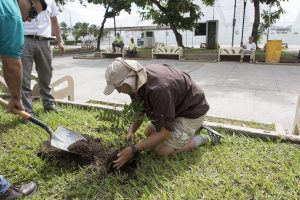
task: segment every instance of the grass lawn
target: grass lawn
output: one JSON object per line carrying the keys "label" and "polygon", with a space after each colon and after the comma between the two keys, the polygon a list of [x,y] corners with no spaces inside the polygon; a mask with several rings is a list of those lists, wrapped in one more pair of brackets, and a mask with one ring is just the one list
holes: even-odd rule
{"label": "grass lawn", "polygon": [[[242,136],[232,132],[219,131],[227,138],[219,145],[202,147],[192,152],[172,157],[160,158],[149,152],[145,152],[139,156],[137,168],[133,174],[111,173],[107,174],[102,168],[97,168],[93,165],[83,166],[79,168],[59,168],[56,162],[51,162],[41,159],[37,154],[43,141],[50,138],[45,131],[33,124],[19,124],[19,117],[5,113],[0,108],[0,173],[12,182],[35,180],[39,186],[38,193],[28,199],[145,199],[244,199],[300,199],[300,146],[279,141],[264,140]],[[93,110],[89,111],[71,107],[60,107],[65,111],[58,114],[44,113],[40,103],[34,103],[37,116],[55,130],[60,125],[79,133],[83,133],[100,139],[108,146],[120,146],[124,140],[126,129],[113,129],[109,127],[114,123],[110,115],[99,115],[101,111]],[[139,140],[142,136],[142,130],[139,130]]]}
{"label": "grass lawn", "polygon": [[[65,54],[78,53],[82,51],[93,51],[89,49],[79,48],[79,47],[77,48],[65,48]],[[54,55],[59,55],[59,49],[53,48],[52,50]]]}
{"label": "grass lawn", "polygon": [[[290,51],[282,50],[281,53],[281,57],[287,58],[296,59],[296,58],[298,54],[298,52],[296,51]],[[262,50],[258,50],[257,52],[256,50],[256,55],[265,57],[266,56],[266,52]]]}

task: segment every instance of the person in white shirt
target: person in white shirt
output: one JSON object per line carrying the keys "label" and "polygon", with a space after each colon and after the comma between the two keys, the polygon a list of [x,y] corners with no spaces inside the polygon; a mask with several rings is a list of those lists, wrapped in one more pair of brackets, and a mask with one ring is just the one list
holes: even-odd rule
{"label": "person in white shirt", "polygon": [[26,111],[27,112],[33,115],[34,114],[31,96],[31,77],[33,62],[34,60],[38,77],[40,93],[42,100],[43,106],[46,111],[57,111],[53,102],[54,97],[50,93],[51,89],[50,85],[52,77],[52,52],[50,44],[52,29],[56,37],[61,56],[64,52],[64,48],[63,43],[61,36],[60,30],[60,26],[57,19],[58,11],[57,5],[54,0],[45,0],[48,6],[46,10],[42,12],[34,19],[30,22],[24,22],[24,33],[25,37],[24,48],[21,60],[23,65],[22,96],[22,101]]}
{"label": "person in white shirt", "polygon": [[244,57],[246,53],[247,54],[249,55],[250,53],[250,63],[253,63],[255,61],[255,57],[256,45],[253,41],[253,37],[251,35],[249,38],[249,42],[243,45],[243,49],[241,53],[241,56],[240,61],[242,64],[243,60]]}

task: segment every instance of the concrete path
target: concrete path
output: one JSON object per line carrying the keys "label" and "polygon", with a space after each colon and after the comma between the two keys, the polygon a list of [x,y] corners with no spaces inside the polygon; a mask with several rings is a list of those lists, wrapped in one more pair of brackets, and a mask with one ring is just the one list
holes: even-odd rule
{"label": "concrete path", "polygon": [[[153,60],[139,60],[140,63],[146,65],[152,63],[167,63],[190,74],[194,81],[200,85],[205,92],[211,108],[208,115],[234,119],[249,120],[264,122],[280,123],[289,133],[291,131],[294,118],[297,98],[300,93],[300,66],[278,65],[253,64],[233,62],[207,63],[157,59]],[[85,102],[89,100],[98,100],[119,103],[130,103],[129,96],[115,92],[111,96],[106,96],[102,94],[105,84],[105,71],[106,67],[114,59],[97,59],[93,60],[83,59],[72,59],[72,57],[55,57],[53,61],[54,73],[53,81],[54,80],[64,75],[70,75],[74,78],[75,84],[75,101],[81,102]]]}

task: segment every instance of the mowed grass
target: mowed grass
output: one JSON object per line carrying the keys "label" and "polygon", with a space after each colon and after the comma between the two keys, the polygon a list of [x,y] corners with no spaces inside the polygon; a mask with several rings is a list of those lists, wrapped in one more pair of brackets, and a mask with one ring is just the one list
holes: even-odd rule
{"label": "mowed grass", "polygon": [[[141,153],[136,171],[131,175],[116,173],[105,174],[102,169],[89,166],[78,168],[63,169],[56,166],[55,162],[45,161],[37,156],[40,146],[49,136],[44,130],[32,124],[19,124],[19,117],[5,113],[0,109],[0,173],[12,182],[35,180],[39,186],[37,194],[28,199],[122,199],[169,199],[173,200],[180,199],[282,199],[300,199],[300,145],[285,143],[278,141],[264,140],[242,136],[236,133],[222,131],[226,139],[220,144],[215,146],[209,145],[198,149],[192,152],[176,156],[159,158],[151,152]],[[98,119],[99,110],[83,110],[72,107],[60,107],[65,111],[59,114],[45,113],[40,104],[34,103],[37,116],[55,130],[60,125],[79,133],[88,134],[101,139],[109,146],[118,146],[125,138],[125,130],[112,131],[108,129],[99,132],[99,127],[110,127],[112,122]],[[139,133],[141,139],[142,129]]]}

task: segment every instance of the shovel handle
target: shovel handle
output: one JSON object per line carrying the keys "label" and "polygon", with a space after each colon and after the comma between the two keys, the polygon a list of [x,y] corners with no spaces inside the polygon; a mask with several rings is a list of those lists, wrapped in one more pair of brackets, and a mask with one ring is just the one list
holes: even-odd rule
{"label": "shovel handle", "polygon": [[[26,111],[22,111],[15,108],[12,109],[13,113],[14,113],[21,116],[25,119],[30,121],[39,126],[48,132],[49,136],[50,134],[50,137],[53,132],[50,127],[49,127],[44,123],[38,119],[34,117],[33,117],[28,113]],[[1,97],[0,99],[0,105],[1,105],[6,108],[8,107],[8,102],[4,100]]]}
{"label": "shovel handle", "polygon": [[[14,113],[21,116],[26,119],[28,120],[31,116],[30,114],[25,111],[19,110],[15,108],[13,108],[12,111]],[[8,102],[4,100],[1,98],[0,99],[0,103],[3,107],[7,108],[8,106]]]}

